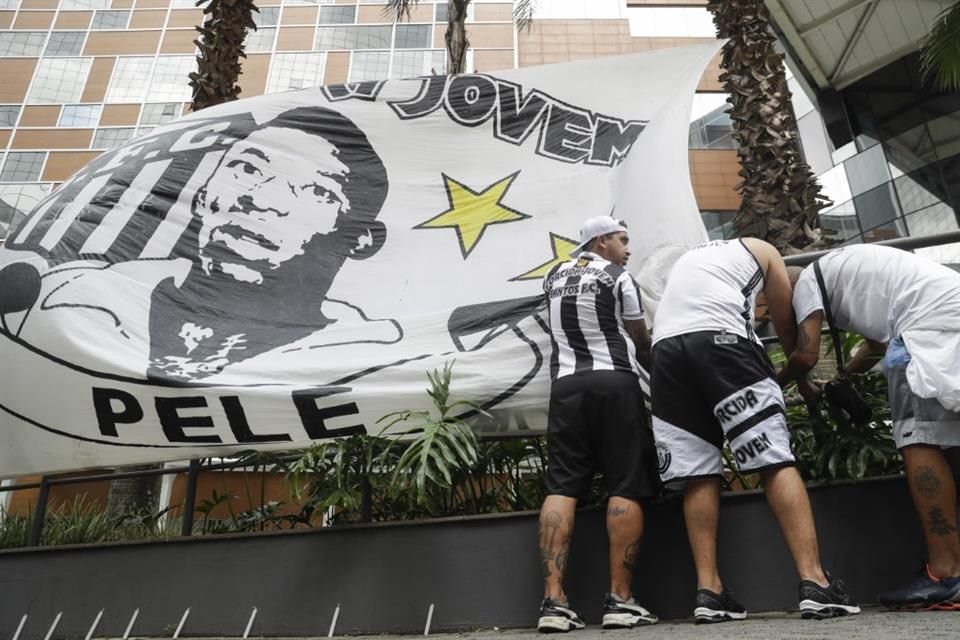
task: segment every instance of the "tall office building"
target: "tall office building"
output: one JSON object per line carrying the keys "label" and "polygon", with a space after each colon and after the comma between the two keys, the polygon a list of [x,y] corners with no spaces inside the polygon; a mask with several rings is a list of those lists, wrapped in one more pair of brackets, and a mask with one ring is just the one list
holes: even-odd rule
{"label": "tall office building", "polygon": [[[0,0],[0,240],[10,224],[38,203],[55,186],[99,154],[184,113],[191,98],[187,75],[195,66],[195,28],[204,18],[192,0]],[[420,1],[408,19],[395,24],[380,0],[264,0],[255,19],[260,28],[247,36],[247,58],[242,62],[241,97],[349,81],[413,76],[445,71],[446,2]],[[703,1],[539,0],[532,29],[517,33],[512,24],[513,2],[473,0],[468,16],[468,70],[484,72],[681,45],[713,37],[714,30]],[[690,161],[698,202],[712,227],[727,219],[740,202],[733,190],[737,168],[715,64],[705,72],[694,106]]]}

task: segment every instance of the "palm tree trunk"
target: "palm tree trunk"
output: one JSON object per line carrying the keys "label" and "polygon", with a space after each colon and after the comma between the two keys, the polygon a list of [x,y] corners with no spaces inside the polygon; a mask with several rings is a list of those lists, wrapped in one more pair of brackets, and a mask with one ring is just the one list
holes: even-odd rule
{"label": "palm tree trunk", "polygon": [[733,137],[737,143],[741,181],[736,188],[742,196],[742,203],[734,222],[738,234],[766,239],[783,253],[794,253],[822,246],[818,213],[831,202],[824,196],[814,174],[802,157],[782,56],[774,49],[775,37],[769,27],[769,13],[762,0],[710,0],[708,7],[713,14],[719,37],[728,39],[722,50],[721,79],[730,97]]}
{"label": "palm tree trunk", "polygon": [[195,27],[201,36],[195,43],[198,47],[197,70],[189,75],[193,96],[192,110],[196,111],[211,106],[236,99],[241,91],[237,83],[241,70],[240,58],[245,57],[244,40],[248,29],[256,29],[252,11],[259,11],[252,0],[209,0],[203,10],[206,17],[202,26]]}
{"label": "palm tree trunk", "polygon": [[445,35],[445,39],[448,55],[447,74],[457,74],[465,72],[466,54],[469,44],[467,37],[465,24],[467,17],[467,11],[471,0],[448,0],[448,27]]}

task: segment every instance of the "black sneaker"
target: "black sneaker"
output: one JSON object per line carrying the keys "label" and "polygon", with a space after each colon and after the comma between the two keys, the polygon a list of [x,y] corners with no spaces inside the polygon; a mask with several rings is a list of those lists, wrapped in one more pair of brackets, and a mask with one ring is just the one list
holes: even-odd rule
{"label": "black sneaker", "polygon": [[562,604],[550,598],[545,598],[541,604],[539,621],[538,622],[537,630],[544,633],[559,632],[567,632],[573,630],[582,629],[586,626],[576,613],[565,603]]}
{"label": "black sneaker", "polygon": [[743,620],[748,616],[745,607],[735,600],[731,592],[724,587],[721,595],[706,589],[699,589],[696,598],[696,607],[694,611],[695,623],[714,623],[735,620]]}
{"label": "black sneaker", "polygon": [[898,608],[922,610],[960,610],[960,577],[937,579],[930,573],[929,566],[925,565],[918,576],[902,587],[879,594],[878,598],[881,604],[890,608]]}
{"label": "black sneaker", "polygon": [[622,600],[614,594],[607,593],[605,599],[603,607],[604,612],[602,626],[605,629],[633,628],[638,626],[651,625],[658,622],[658,617],[647,610],[637,602],[632,595],[628,600]]}
{"label": "black sneaker", "polygon": [[814,582],[806,580],[801,581],[799,587],[799,606],[802,619],[820,619],[859,614],[861,610],[859,606],[851,600],[844,588],[842,581],[827,575],[829,582],[828,587],[822,587]]}

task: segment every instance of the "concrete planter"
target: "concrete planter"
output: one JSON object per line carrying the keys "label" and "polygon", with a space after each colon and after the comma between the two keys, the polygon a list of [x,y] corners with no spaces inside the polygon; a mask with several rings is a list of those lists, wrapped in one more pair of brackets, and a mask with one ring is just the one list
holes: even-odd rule
{"label": "concrete planter", "polygon": [[[275,533],[178,539],[171,541],[19,550],[0,553],[0,635],[11,638],[25,612],[29,616],[19,638],[43,638],[58,612],[63,612],[54,637],[85,636],[99,610],[105,610],[95,635],[121,637],[135,609],[141,609],[131,636],[170,636],[188,606],[191,610],[181,635],[242,636],[254,606],[258,611],[250,635],[323,636],[328,632],[335,608],[340,605],[337,634],[396,632],[422,633],[430,604],[434,604],[433,631],[533,626],[542,591],[536,547],[536,513],[525,513]],[[874,602],[876,592],[896,584],[918,569],[924,557],[922,538],[903,478],[885,478],[810,488],[826,567],[844,578],[851,593],[863,603]],[[719,549],[723,579],[751,611],[796,609],[797,579],[788,551],[761,492],[745,492],[724,496]],[[635,592],[642,603],[665,619],[691,616],[695,579],[678,499],[670,499],[647,508],[647,531],[636,574]],[[572,604],[590,624],[598,622],[603,594],[607,587],[606,542],[601,511],[583,511],[578,516],[567,581]]]}

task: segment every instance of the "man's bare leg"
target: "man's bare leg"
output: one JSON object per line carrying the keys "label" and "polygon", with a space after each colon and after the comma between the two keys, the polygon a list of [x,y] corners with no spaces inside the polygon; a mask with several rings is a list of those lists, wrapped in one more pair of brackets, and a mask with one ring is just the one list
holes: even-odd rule
{"label": "man's bare leg", "polygon": [[814,582],[825,588],[829,582],[821,566],[817,536],[811,507],[805,485],[795,467],[789,466],[761,473],[764,488],[768,502],[779,524],[801,579]]}
{"label": "man's bare leg", "polygon": [[928,551],[928,562],[931,573],[938,578],[960,576],[960,536],[957,524],[957,488],[953,472],[945,454],[938,446],[914,445],[902,448],[910,492],[921,523]]}
{"label": "man's bare leg", "polygon": [[560,603],[567,603],[567,598],[563,589],[563,581],[574,523],[577,499],[558,495],[548,495],[545,500],[541,510],[539,524],[539,551],[544,580],[544,595]]}
{"label": "man's bare leg", "polygon": [[621,497],[610,497],[608,501],[606,523],[609,542],[610,580],[610,592],[626,601],[631,595],[631,587],[636,557],[643,532],[644,523],[642,507],[637,501]]}
{"label": "man's bare leg", "polygon": [[697,573],[698,589],[707,589],[716,593],[722,593],[722,584],[718,572],[716,551],[719,516],[720,478],[690,480],[686,485],[683,508],[688,537]]}

